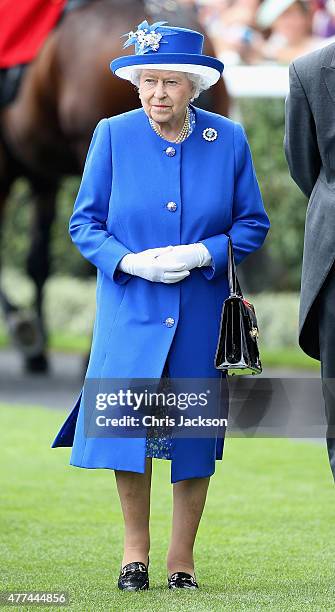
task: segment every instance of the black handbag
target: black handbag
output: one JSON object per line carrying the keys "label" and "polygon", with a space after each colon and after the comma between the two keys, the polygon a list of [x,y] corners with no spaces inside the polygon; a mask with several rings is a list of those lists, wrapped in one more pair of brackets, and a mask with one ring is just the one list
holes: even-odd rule
{"label": "black handbag", "polygon": [[259,331],[254,306],[244,298],[237,277],[232,244],[231,239],[229,236],[228,247],[228,275],[230,294],[223,304],[221,318],[219,335],[214,363],[216,369],[223,370],[229,375],[246,374],[260,374],[262,370],[257,340],[259,335]]}

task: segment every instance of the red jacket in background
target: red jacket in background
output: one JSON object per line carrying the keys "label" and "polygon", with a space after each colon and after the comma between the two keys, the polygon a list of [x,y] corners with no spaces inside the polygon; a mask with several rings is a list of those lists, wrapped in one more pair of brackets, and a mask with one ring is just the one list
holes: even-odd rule
{"label": "red jacket in background", "polygon": [[0,68],[8,68],[18,64],[28,63],[35,58],[46,38],[59,19],[67,0],[25,0],[21,3],[16,0],[0,0]]}

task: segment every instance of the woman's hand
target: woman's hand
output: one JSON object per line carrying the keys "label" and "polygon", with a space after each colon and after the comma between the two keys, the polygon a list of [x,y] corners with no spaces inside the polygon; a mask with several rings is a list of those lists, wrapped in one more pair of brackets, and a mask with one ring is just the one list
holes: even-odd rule
{"label": "woman's hand", "polygon": [[186,263],[186,269],[190,270],[196,267],[206,266],[210,265],[211,259],[211,255],[206,247],[203,243],[191,243],[193,244],[181,245],[173,246],[171,252],[166,256],[169,257],[174,258],[174,260],[178,262],[182,262]]}
{"label": "woman's hand", "polygon": [[177,259],[171,255],[171,251],[175,248],[171,246],[155,248],[145,250],[138,253],[129,253],[124,256],[119,263],[118,268],[124,272],[141,277],[145,279],[153,282],[174,283],[182,280],[190,274],[185,262],[181,258]]}

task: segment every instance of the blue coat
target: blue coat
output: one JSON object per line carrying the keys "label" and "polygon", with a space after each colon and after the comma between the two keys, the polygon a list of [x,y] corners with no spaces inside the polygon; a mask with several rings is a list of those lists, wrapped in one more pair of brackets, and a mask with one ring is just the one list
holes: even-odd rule
{"label": "blue coat", "polygon": [[[196,124],[192,134],[182,143],[173,145],[153,132],[143,108],[99,121],[89,148],[81,183],[70,222],[70,235],[83,256],[97,267],[96,315],[87,378],[160,378],[167,358],[171,377],[222,377],[221,372],[215,369],[214,360],[223,301],[228,295],[227,264],[227,234],[231,236],[237,264],[262,245],[270,225],[263,204],[245,134],[241,125],[219,115],[193,107],[196,114]],[[145,469],[145,438],[102,438],[84,437],[83,388],[75,405],[51,446],[72,446],[70,464],[86,468],[105,468],[127,470],[143,473]],[[118,271],[117,264],[126,253],[138,252],[149,248],[200,242],[205,244],[212,256],[213,266],[193,269],[188,277],[179,282],[170,284],[153,282]],[[210,476],[215,472],[215,459],[222,459],[223,438],[207,438],[173,439],[171,458],[171,482],[196,477]],[[210,142],[203,137],[203,130],[209,127],[217,129],[217,139]],[[165,149],[170,146],[174,148],[175,156],[168,156]],[[177,206],[166,205],[173,201]]]}

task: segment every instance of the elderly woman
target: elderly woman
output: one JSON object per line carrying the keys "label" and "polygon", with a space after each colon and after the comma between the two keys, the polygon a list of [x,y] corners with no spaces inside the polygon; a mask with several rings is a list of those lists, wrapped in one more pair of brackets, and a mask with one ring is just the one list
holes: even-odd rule
{"label": "elderly woman", "polygon": [[[102,119],[94,131],[70,225],[71,238],[83,255],[97,267],[97,308],[92,347],[85,385],[93,379],[103,384],[103,380],[152,378],[164,382],[177,379],[225,379],[214,363],[223,300],[228,296],[227,261],[228,235],[231,239],[237,264],[262,245],[269,227],[245,134],[242,126],[219,115],[202,110],[190,104],[201,91],[213,85],[222,76],[223,64],[216,59],[202,54],[203,36],[197,31],[143,22],[135,32],[130,32],[125,46],[135,43],[135,54],[112,60],[111,69],[120,78],[127,79],[137,86],[142,107],[115,117]],[[158,435],[126,436],[88,435],[86,426],[94,421],[93,411],[82,390],[74,407],[51,446],[72,446],[70,464],[84,468],[114,469],[125,525],[124,552],[117,586],[124,590],[148,589],[150,492],[152,457],[170,459],[173,488],[173,527],[167,558],[168,588],[197,588],[193,555],[196,534],[205,503],[210,477],[215,471],[215,460],[222,459],[224,438],[217,435],[180,437],[161,427]]]}

